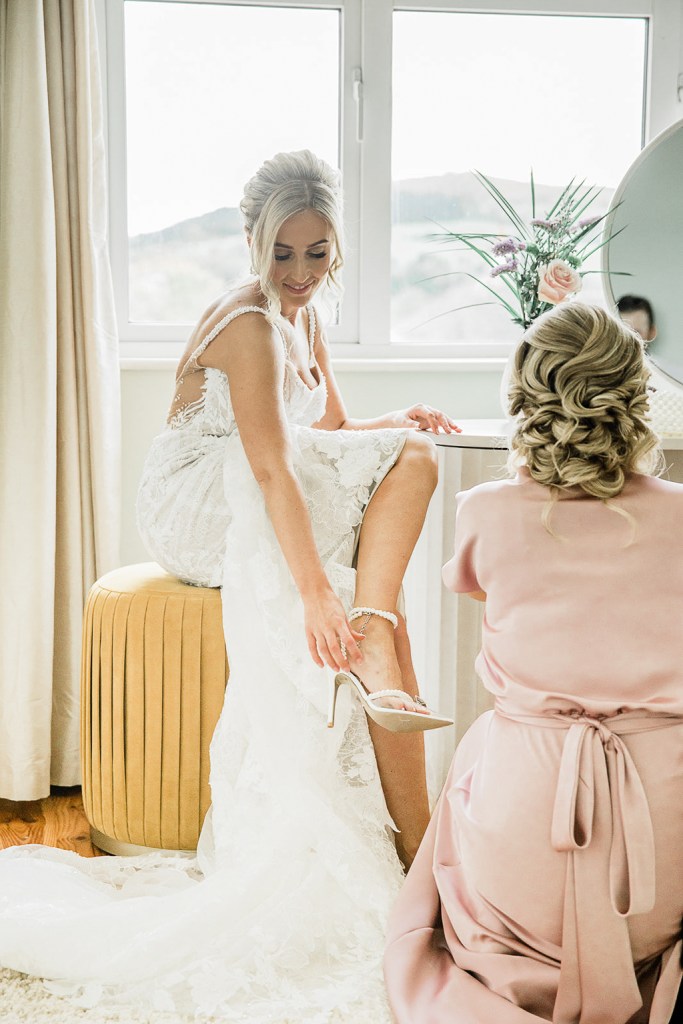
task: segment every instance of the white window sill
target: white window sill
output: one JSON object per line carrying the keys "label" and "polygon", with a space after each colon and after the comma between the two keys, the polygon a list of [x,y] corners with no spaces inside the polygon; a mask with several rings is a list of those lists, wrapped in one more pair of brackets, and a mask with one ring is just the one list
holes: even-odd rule
{"label": "white window sill", "polygon": [[[482,372],[501,373],[506,363],[505,357],[468,357],[398,358],[336,357],[332,358],[334,368],[337,373],[358,372],[365,373],[380,372],[384,373],[449,372]],[[120,358],[120,369],[124,371],[145,370],[165,371],[177,369],[178,359],[166,356],[160,357],[139,356],[129,357]]]}
{"label": "white window sill", "polygon": [[[502,372],[509,354],[509,347],[497,342],[463,343],[457,345],[437,344],[409,345],[399,342],[385,345],[331,344],[331,350],[334,368],[339,372],[390,372],[394,373],[435,372]],[[122,370],[164,370],[175,369],[185,348],[185,342],[167,341],[121,341],[120,346],[120,366]]]}

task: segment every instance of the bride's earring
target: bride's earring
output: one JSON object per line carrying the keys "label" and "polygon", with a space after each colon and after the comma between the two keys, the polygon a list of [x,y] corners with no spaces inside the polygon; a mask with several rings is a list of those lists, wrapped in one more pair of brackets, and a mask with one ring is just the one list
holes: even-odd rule
{"label": "bride's earring", "polygon": [[250,259],[249,273],[254,276],[258,276],[257,272],[254,267],[253,263],[252,254],[252,239],[251,235],[247,231],[246,236]]}

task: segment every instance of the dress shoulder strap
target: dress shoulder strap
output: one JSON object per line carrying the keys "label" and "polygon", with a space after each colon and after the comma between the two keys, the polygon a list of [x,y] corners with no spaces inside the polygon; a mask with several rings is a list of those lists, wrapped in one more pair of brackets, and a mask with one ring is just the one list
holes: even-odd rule
{"label": "dress shoulder strap", "polygon": [[266,312],[262,307],[254,305],[239,307],[233,310],[220,320],[193,351],[186,364],[185,370],[192,364],[196,365],[199,358],[214,339],[228,324],[242,314],[249,312],[261,313],[265,316]]}
{"label": "dress shoulder strap", "polygon": [[316,362],[314,351],[315,338],[317,327],[317,320],[314,306],[310,304],[306,307],[308,315],[308,323],[309,327],[308,336],[309,360],[309,369],[315,368]]}

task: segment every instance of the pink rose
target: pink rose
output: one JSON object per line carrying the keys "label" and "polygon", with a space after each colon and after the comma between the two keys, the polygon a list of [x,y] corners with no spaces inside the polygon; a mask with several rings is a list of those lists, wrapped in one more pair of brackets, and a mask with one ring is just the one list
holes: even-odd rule
{"label": "pink rose", "polygon": [[555,305],[581,289],[582,283],[580,275],[565,261],[561,259],[553,259],[548,265],[539,267],[539,277],[538,296],[540,300]]}

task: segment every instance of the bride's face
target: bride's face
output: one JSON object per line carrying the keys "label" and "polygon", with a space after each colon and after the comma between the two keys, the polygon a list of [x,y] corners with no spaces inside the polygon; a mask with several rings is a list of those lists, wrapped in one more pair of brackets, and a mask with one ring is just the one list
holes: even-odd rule
{"label": "bride's face", "polygon": [[332,232],[329,223],[314,210],[305,210],[290,217],[283,224],[277,234],[271,268],[271,279],[279,293],[283,315],[293,312],[307,304],[326,277],[331,262]]}

